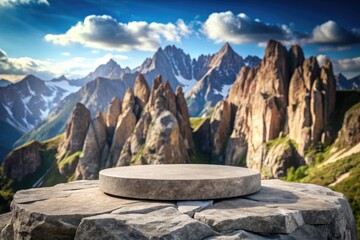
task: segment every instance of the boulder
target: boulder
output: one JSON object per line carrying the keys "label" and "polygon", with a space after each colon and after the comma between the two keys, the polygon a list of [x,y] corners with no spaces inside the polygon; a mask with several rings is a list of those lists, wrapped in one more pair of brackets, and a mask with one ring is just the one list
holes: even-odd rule
{"label": "boulder", "polygon": [[267,148],[266,156],[261,168],[262,170],[262,177],[267,178],[277,178],[286,177],[287,169],[291,167],[297,168],[300,166],[306,164],[302,158],[298,153],[292,141],[286,138],[277,140],[279,143],[276,142],[272,145]]}
{"label": "boulder", "polygon": [[[98,181],[92,180],[60,184],[53,187],[32,189],[19,191],[15,194],[12,206],[11,220],[1,232],[0,238],[5,240],[16,239],[141,239],[235,239],[260,239],[357,239],[355,221],[346,197],[342,194],[320,186],[309,184],[290,183],[277,180],[263,180],[261,190],[254,194],[236,198],[218,200],[210,206],[197,210],[193,219],[186,213],[181,213],[173,202],[147,201],[114,197],[100,192]],[[4,218],[9,221],[8,215]]]}
{"label": "boulder", "polygon": [[195,214],[195,219],[210,225],[215,230],[221,232],[226,232],[240,230],[250,231],[256,234],[277,234],[282,233],[290,236],[298,229],[304,226],[311,226],[318,230],[311,236],[321,235],[321,239],[327,239],[333,237],[338,237],[346,239],[356,238],[355,227],[355,223],[348,203],[343,195],[319,186],[308,184],[287,183],[277,180],[262,181],[262,190],[246,197],[221,201],[206,209]]}
{"label": "boulder", "polygon": [[75,239],[135,239],[133,240],[142,239],[193,239],[195,240],[214,235],[215,233],[210,227],[202,223],[191,218],[187,215],[181,213],[173,207],[169,207],[145,214],[110,214],[91,217],[83,219],[78,228]]}

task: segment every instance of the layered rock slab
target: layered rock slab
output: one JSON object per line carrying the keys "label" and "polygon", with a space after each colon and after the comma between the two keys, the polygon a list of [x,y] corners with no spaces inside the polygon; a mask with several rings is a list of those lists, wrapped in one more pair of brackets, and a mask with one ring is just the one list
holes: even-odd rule
{"label": "layered rock slab", "polygon": [[198,200],[217,199],[242,196],[257,192],[261,187],[260,173],[254,170],[245,168],[217,165],[183,164],[166,164],[164,165],[145,165],[111,168],[100,171],[100,189],[106,193],[117,196],[132,198],[156,200]]}
{"label": "layered rock slab", "polygon": [[254,194],[237,198],[215,201],[213,205],[197,211],[194,218],[178,210],[175,201],[146,201],[113,197],[100,192],[98,181],[82,181],[58,185],[53,187],[25,190],[16,193],[12,206],[12,216],[10,222],[1,232],[0,239],[171,239],[320,239],[356,239],[355,222],[348,203],[344,195],[317,185],[288,183],[277,180],[262,181],[262,190]]}

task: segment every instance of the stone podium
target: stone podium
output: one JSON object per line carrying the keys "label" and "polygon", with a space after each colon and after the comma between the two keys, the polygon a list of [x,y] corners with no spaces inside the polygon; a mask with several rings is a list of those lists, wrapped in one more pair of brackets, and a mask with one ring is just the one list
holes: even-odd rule
{"label": "stone podium", "polygon": [[138,199],[159,200],[198,200],[219,199],[237,197],[254,193],[261,189],[261,177],[259,172],[246,168],[218,165],[182,164],[169,164],[165,165],[142,165],[111,168],[100,171],[99,176],[100,189],[104,192],[111,195]]}

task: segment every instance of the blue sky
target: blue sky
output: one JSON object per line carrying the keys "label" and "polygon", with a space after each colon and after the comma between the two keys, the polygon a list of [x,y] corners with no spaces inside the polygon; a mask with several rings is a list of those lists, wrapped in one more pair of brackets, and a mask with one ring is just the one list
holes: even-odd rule
{"label": "blue sky", "polygon": [[109,1],[83,0],[79,1],[69,0],[0,0],[0,33],[0,77],[16,80],[30,72],[46,79],[63,74],[71,78],[79,77],[94,69],[97,65],[113,58],[123,67],[128,66],[133,68],[141,64],[146,57],[151,57],[158,47],[163,47],[169,44],[175,44],[193,57],[218,51],[225,42],[229,42],[236,51],[244,57],[249,54],[263,57],[265,40],[272,38],[282,41],[285,45],[298,44],[303,46],[306,57],[313,55],[318,57],[320,62],[327,58],[333,59],[335,72],[341,72],[350,77],[360,74],[360,17],[358,13],[360,2],[344,0],[340,1],[322,1],[308,0],[298,1],[268,0],[254,0],[222,1],[218,0],[202,1],[193,0],[171,1]]}

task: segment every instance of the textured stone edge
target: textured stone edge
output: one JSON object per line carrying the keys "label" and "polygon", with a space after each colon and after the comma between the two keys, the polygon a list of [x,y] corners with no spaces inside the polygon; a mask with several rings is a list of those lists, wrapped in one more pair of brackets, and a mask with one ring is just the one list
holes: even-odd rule
{"label": "textured stone edge", "polygon": [[[99,174],[99,185],[101,190],[110,195],[122,197],[149,200],[163,200],[176,201],[220,199],[238,197],[249,195],[261,190],[261,178],[260,174],[256,174],[244,177],[245,178],[239,177],[223,179],[205,180],[178,180],[174,181],[162,180],[155,180],[147,181],[143,179],[127,179],[117,178]],[[183,191],[187,188],[186,192]],[[239,187],[240,184],[243,187]]]}
{"label": "textured stone edge", "polygon": [[[215,232],[214,236],[207,236],[211,239],[238,239],[239,235],[243,237],[248,235],[257,239],[266,239],[266,237],[274,237],[277,239],[302,239],[298,237],[306,237],[306,239],[321,239],[319,234],[322,232],[327,232],[328,237],[335,237],[343,239],[357,239],[355,224],[355,221],[349,204],[346,198],[343,194],[335,192],[329,189],[322,188],[324,192],[322,192],[323,195],[334,196],[338,198],[337,207],[335,211],[335,215],[333,220],[336,220],[336,226],[332,225],[335,223],[325,224],[312,224],[306,223],[287,234],[278,234],[274,233],[264,236],[258,233],[249,232],[245,230],[237,229],[219,233],[212,227],[208,224],[194,217],[192,218],[195,220],[210,227]],[[0,238],[5,240],[14,239],[14,230],[13,225],[19,224],[22,219],[22,214],[30,216],[30,215],[41,222],[43,216],[21,209],[21,202],[19,205],[13,201],[12,206],[12,217],[10,222],[5,227],[1,233]],[[72,236],[75,236],[80,223],[83,219],[96,216],[108,215],[112,215],[108,213],[102,213],[89,216],[77,216],[79,221],[74,224],[70,224],[64,221],[62,227],[55,224],[52,226],[68,231],[72,232]],[[55,220],[55,222],[65,220],[67,216],[60,217],[60,219],[54,219],[52,216],[46,216],[52,223]],[[249,197],[243,197],[250,200],[255,201],[256,200]],[[298,186],[293,184],[296,188],[301,187],[300,184]],[[343,230],[338,230],[337,225]],[[284,187],[288,183],[282,183]],[[154,212],[159,208],[153,208]],[[199,210],[201,212],[207,208]],[[302,184],[302,186],[309,185],[307,184]],[[115,212],[111,214],[119,214]],[[320,189],[322,187],[316,186]],[[176,207],[175,202],[173,203]]]}

